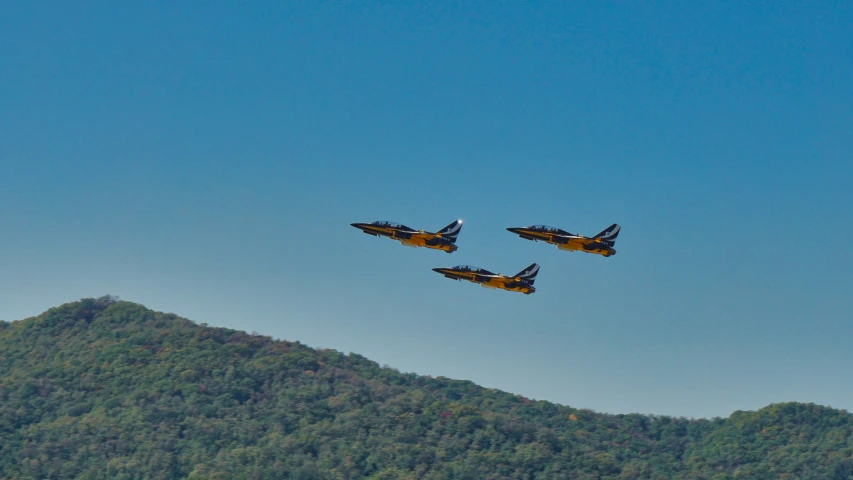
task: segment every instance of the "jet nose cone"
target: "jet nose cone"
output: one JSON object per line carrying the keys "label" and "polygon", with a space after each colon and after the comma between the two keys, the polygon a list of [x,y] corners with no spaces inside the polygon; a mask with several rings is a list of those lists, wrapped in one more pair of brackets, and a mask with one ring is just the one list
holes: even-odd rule
{"label": "jet nose cone", "polygon": [[363,225],[363,223],[351,223],[350,225],[353,227],[357,228],[361,228]]}
{"label": "jet nose cone", "polygon": [[442,273],[443,269],[444,268],[432,268],[433,271],[438,273]]}
{"label": "jet nose cone", "polygon": [[507,231],[518,234],[519,232],[519,228],[511,227],[510,228],[506,228]]}

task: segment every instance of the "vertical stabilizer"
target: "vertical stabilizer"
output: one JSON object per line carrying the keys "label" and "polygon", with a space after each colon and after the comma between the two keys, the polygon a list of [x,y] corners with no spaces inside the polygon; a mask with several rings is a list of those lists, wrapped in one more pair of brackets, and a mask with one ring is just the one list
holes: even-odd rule
{"label": "vertical stabilizer", "polygon": [[461,230],[462,224],[462,220],[457,220],[437,232],[441,237],[455,244],[457,237]]}

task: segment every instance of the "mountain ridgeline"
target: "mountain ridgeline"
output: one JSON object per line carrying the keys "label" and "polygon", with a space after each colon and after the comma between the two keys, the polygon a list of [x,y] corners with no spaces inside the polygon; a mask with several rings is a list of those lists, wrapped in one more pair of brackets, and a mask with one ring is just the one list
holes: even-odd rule
{"label": "mountain ridgeline", "polygon": [[735,412],[728,419],[694,420],[661,416],[599,414],[480,387],[470,382],[400,373],[355,354],[345,354],[223,328],[213,328],[110,297],[64,304],[31,319],[0,323],[0,478],[7,479],[479,479],[853,479],[853,414],[812,404],[775,404],[754,412]]}

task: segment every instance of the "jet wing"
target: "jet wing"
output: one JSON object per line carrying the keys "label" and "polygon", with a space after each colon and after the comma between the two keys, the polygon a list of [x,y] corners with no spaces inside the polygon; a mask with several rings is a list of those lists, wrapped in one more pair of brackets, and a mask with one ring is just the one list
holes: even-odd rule
{"label": "jet wing", "polygon": [[472,278],[473,281],[479,283],[485,283],[493,279],[499,279],[499,280],[507,278],[501,275],[490,275],[478,274],[474,274]]}
{"label": "jet wing", "polygon": [[578,235],[554,235],[553,238],[557,241],[561,241],[562,243],[566,243],[573,240],[584,240],[586,237]]}
{"label": "jet wing", "polygon": [[473,280],[473,275],[469,272],[459,273],[461,272],[447,271],[439,272],[448,277],[463,280]]}
{"label": "jet wing", "polygon": [[416,232],[408,232],[411,233],[411,238],[415,238],[430,239],[436,237],[436,235],[432,233],[420,231]]}
{"label": "jet wing", "polygon": [[483,274],[472,272],[456,272],[450,271],[448,272],[444,272],[445,275],[451,277],[470,281],[476,283],[485,283],[492,279],[500,279],[505,277],[498,275],[491,275]]}

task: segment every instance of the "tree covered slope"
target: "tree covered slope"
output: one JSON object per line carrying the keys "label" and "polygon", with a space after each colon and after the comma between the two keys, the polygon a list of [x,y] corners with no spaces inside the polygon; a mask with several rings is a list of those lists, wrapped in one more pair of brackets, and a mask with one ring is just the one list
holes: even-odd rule
{"label": "tree covered slope", "polygon": [[66,304],[29,319],[0,325],[0,479],[360,479],[641,479],[645,478],[734,479],[853,479],[853,416],[846,412],[809,404],[775,404],[755,412],[736,412],[727,419],[702,420],[638,415],[608,415],[553,404],[480,387],[470,382],[399,373],[362,357],[220,328],[212,328],[135,304],[105,297]]}

